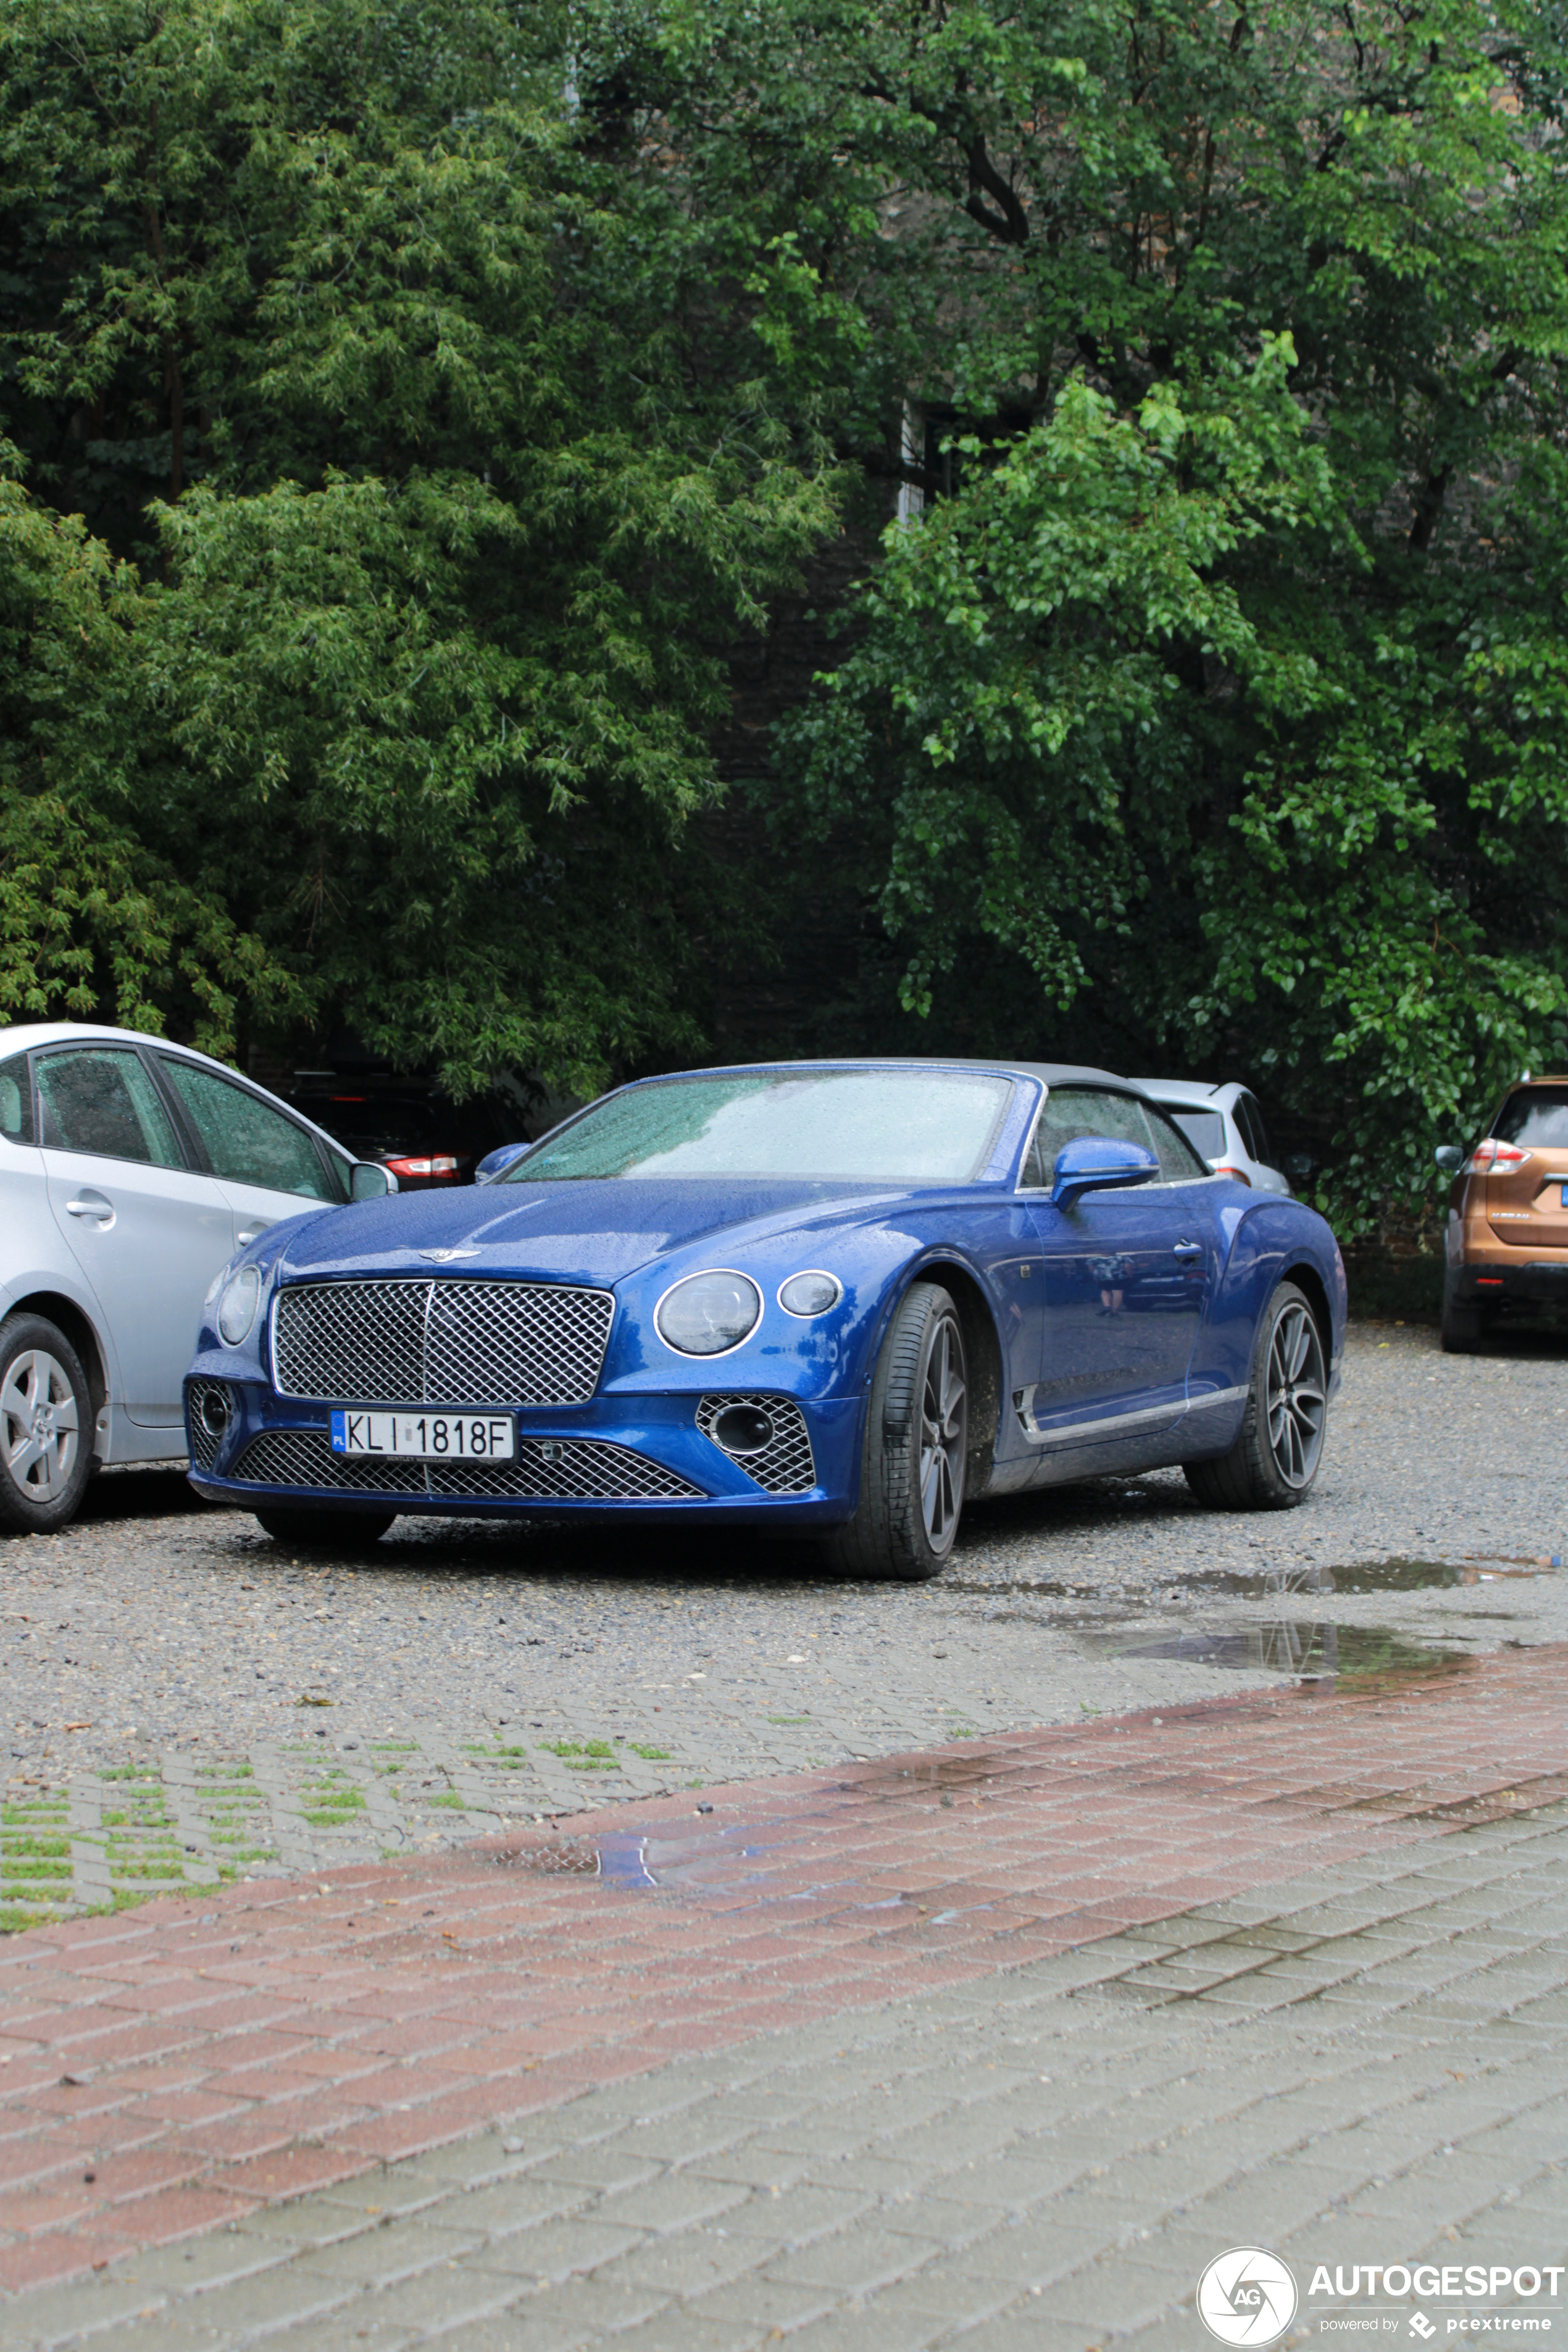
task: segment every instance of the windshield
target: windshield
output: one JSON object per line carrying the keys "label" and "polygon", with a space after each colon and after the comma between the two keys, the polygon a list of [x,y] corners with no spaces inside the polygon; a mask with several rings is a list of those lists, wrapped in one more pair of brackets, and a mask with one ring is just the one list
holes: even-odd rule
{"label": "windshield", "polygon": [[658,1082],[613,1096],[520,1160],[501,1181],[516,1182],[616,1177],[763,1176],[915,1184],[967,1181],[980,1170],[1012,1089],[1003,1076],[929,1070],[724,1073]]}
{"label": "windshield", "polygon": [[1507,1099],[1490,1131],[1494,1139],[1525,1147],[1568,1146],[1568,1087],[1538,1087],[1516,1092]]}

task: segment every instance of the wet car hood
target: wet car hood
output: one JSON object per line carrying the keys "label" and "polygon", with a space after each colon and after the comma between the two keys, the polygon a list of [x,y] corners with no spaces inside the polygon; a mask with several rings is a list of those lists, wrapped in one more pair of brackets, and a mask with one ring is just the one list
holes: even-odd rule
{"label": "wet car hood", "polygon": [[[611,1286],[652,1261],[714,1235],[730,1250],[782,1227],[804,1230],[886,1215],[889,1204],[911,1199],[908,1190],[818,1180],[727,1179],[593,1180],[496,1186],[392,1196],[301,1219],[289,1232],[279,1270],[283,1281],[318,1275],[428,1275],[437,1265],[471,1275],[532,1275],[552,1279]],[[450,1259],[432,1259],[435,1251],[461,1253]]]}

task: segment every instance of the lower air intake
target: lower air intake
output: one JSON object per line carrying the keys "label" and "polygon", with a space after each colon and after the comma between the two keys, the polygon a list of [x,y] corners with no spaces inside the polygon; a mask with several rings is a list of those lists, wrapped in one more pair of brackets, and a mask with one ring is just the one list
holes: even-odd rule
{"label": "lower air intake", "polygon": [[613,1443],[589,1440],[522,1440],[515,1461],[453,1463],[383,1457],[374,1462],[335,1454],[323,1432],[279,1431],[254,1439],[231,1475],[241,1483],[379,1494],[479,1499],[654,1501],[702,1499],[702,1491],[654,1461]]}
{"label": "lower air intake", "polygon": [[228,1388],[222,1382],[192,1378],[185,1384],[185,1412],[188,1454],[194,1469],[211,1471],[229,1426],[234,1403]]}
{"label": "lower air intake", "polygon": [[[793,1402],[774,1395],[704,1395],[698,1408],[697,1424],[704,1434],[764,1490],[773,1494],[795,1494],[808,1492],[817,1482],[809,1434],[803,1414]],[[766,1443],[755,1450],[742,1452],[725,1439],[732,1426],[742,1424],[750,1417],[772,1430]]]}

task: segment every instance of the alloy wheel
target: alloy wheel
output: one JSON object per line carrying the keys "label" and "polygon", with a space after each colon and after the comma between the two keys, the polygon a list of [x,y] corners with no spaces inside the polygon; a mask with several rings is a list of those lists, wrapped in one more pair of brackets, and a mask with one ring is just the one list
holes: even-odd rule
{"label": "alloy wheel", "polygon": [[1303,1488],[1311,1481],[1322,1444],[1326,1416],[1327,1392],[1321,1342],[1312,1316],[1299,1301],[1291,1299],[1282,1307],[1270,1336],[1268,1357],[1266,1404],[1269,1446],[1279,1475],[1291,1488]]}
{"label": "alloy wheel", "polygon": [[920,1490],[925,1532],[934,1554],[944,1554],[953,1541],[963,1496],[967,1395],[960,1336],[951,1315],[943,1314],[932,1337],[921,1392],[920,1450]]}
{"label": "alloy wheel", "polygon": [[21,1495],[33,1504],[51,1503],[68,1488],[76,1464],[80,1438],[77,1401],[71,1381],[63,1365],[47,1349],[27,1349],[10,1360],[0,1381],[0,1446],[7,1472]]}

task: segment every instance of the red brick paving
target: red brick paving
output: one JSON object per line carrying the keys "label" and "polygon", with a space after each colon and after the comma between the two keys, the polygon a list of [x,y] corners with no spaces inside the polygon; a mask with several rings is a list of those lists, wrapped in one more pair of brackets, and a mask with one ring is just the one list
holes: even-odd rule
{"label": "red brick paving", "polygon": [[[330,1881],[267,1882],[20,1934],[0,1947],[0,2288],[58,2279],[579,2095],[588,2088],[798,2021],[984,1977],[1207,1901],[1568,1797],[1562,1646],[1499,1656],[1421,1688],[1352,1697],[1270,1694],[1002,1738],[880,1762],[714,1789],[700,1817],[693,1793],[616,1809],[430,1860],[337,1870]],[[596,1846],[605,1874],[581,1866]]]}

